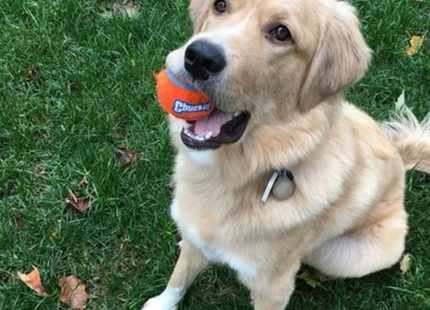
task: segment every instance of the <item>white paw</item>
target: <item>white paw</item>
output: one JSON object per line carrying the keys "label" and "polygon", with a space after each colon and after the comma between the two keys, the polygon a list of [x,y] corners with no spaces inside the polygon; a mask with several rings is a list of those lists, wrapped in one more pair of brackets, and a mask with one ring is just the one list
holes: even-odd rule
{"label": "white paw", "polygon": [[161,295],[155,297],[148,300],[144,305],[142,309],[143,310],[175,310],[177,309],[176,305],[173,305]]}
{"label": "white paw", "polygon": [[177,305],[185,294],[185,288],[183,287],[174,288],[170,286],[167,286],[163,293],[159,295],[148,300],[143,307],[142,310],[177,310]]}

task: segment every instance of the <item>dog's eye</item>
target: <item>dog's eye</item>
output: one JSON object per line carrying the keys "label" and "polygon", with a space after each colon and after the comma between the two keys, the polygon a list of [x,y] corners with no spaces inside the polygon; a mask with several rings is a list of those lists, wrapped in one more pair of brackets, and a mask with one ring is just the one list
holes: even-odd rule
{"label": "dog's eye", "polygon": [[221,14],[225,12],[226,12],[227,8],[227,2],[223,0],[216,0],[214,4],[214,8],[216,12]]}
{"label": "dog's eye", "polygon": [[278,25],[280,26],[277,26],[270,31],[270,36],[274,39],[281,42],[285,42],[291,40],[291,34],[289,30],[286,26],[282,25]]}

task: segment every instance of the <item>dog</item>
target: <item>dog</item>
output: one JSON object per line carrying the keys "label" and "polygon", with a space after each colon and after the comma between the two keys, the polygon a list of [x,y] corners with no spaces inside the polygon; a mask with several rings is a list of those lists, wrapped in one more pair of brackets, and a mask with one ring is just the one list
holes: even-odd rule
{"label": "dog", "polygon": [[166,67],[176,75],[193,82],[194,86],[206,94],[217,107],[210,116],[190,123],[170,116],[169,123],[172,141],[177,150],[174,175],[175,191],[170,212],[182,236],[180,256],[166,289],[145,303],[142,310],[168,310],[175,309],[196,276],[211,263],[225,264],[236,271],[239,280],[250,290],[254,310],[282,310],[287,306],[294,289],[295,275],[303,263],[331,277],[360,277],[393,266],[401,257],[408,228],[404,205],[405,171],[413,168],[430,174],[430,114],[420,123],[405,105],[387,122],[379,123],[344,99],[343,92],[365,75],[372,54],[363,37],[354,8],[346,2],[333,0],[191,0],[189,7],[194,33],[187,43],[167,56]]}

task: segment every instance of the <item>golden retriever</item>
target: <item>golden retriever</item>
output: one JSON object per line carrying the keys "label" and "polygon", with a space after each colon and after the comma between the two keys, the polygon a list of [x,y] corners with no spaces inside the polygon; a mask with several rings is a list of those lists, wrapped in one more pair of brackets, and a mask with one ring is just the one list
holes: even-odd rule
{"label": "golden retriever", "polygon": [[[286,307],[294,288],[295,275],[301,264],[305,263],[328,275],[335,277],[360,277],[391,266],[402,256],[407,228],[407,215],[404,208],[404,170],[414,168],[430,173],[430,115],[421,124],[407,107],[403,107],[390,122],[379,124],[366,114],[344,100],[343,91],[363,76],[372,55],[360,31],[354,8],[346,2],[330,0],[192,0],[189,9],[195,33],[186,44],[168,55],[166,65],[175,75],[193,82],[194,86],[206,93],[217,108],[210,116],[190,123],[170,116],[170,127],[173,142],[177,149],[174,180],[176,185],[171,214],[182,234],[181,253],[165,291],[145,303],[143,310],[174,310],[196,276],[211,262],[226,264],[237,272],[238,278],[250,290],[255,310],[282,310]],[[287,181],[287,188],[275,195],[272,190],[273,180]],[[261,199],[266,190],[270,195]]]}

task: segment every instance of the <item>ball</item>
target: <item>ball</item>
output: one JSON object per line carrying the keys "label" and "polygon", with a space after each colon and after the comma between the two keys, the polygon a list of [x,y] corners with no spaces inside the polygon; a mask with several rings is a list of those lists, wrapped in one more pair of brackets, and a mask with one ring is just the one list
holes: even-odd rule
{"label": "ball", "polygon": [[210,114],[215,107],[211,103],[209,98],[202,92],[197,89],[187,81],[178,79],[172,72],[166,69],[164,69],[156,74],[156,88],[158,100],[163,109],[168,113],[174,116],[185,120],[192,121],[202,118]]}

